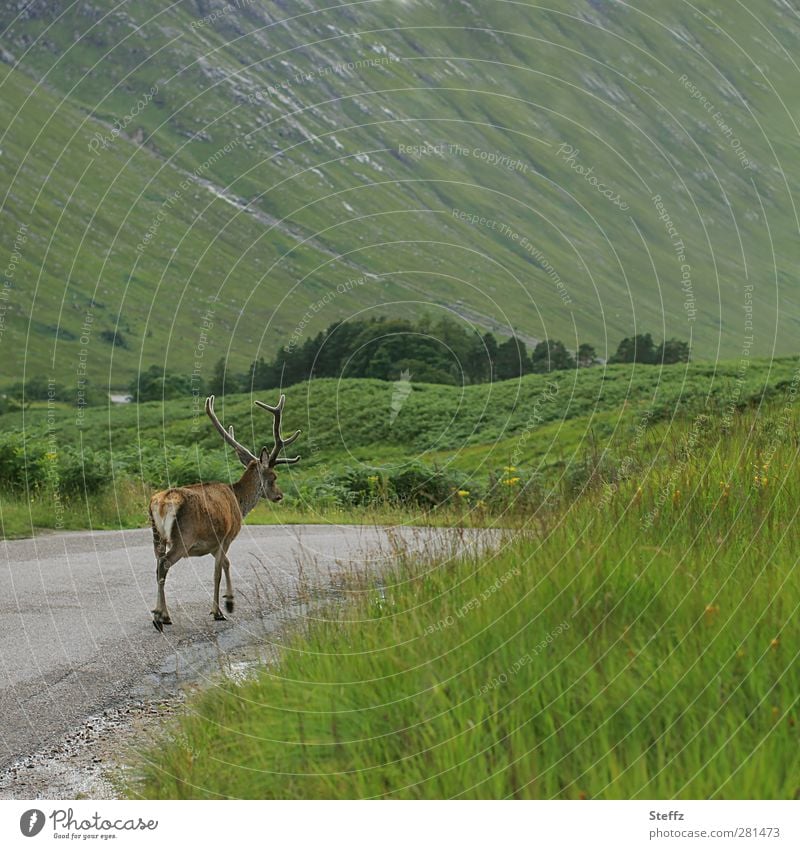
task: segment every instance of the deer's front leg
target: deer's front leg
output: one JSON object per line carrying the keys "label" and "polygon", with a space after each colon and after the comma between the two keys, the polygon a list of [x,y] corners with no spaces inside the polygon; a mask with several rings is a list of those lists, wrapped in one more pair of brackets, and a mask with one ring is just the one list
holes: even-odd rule
{"label": "deer's front leg", "polygon": [[234,608],[234,595],[230,572],[230,561],[227,555],[227,550],[223,554],[222,565],[225,573],[226,587],[226,593],[224,596],[226,610],[229,613],[233,612]]}
{"label": "deer's front leg", "polygon": [[215,620],[222,621],[226,618],[222,613],[219,604],[219,595],[221,578],[223,565],[223,561],[226,557],[223,550],[220,547],[215,556],[214,583],[214,594],[213,607],[211,613]]}

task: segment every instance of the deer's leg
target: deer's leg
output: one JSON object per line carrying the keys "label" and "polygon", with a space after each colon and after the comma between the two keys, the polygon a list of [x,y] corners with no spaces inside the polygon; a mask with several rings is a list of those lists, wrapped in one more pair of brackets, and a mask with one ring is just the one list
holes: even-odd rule
{"label": "deer's leg", "polygon": [[167,553],[163,554],[158,558],[156,575],[157,579],[157,601],[155,609],[152,611],[153,615],[153,623],[157,630],[162,631],[164,624],[172,624],[167,608],[165,597],[165,585],[166,577],[170,567],[182,557],[184,554],[174,547]]}
{"label": "deer's leg", "polygon": [[161,535],[151,520],[151,525],[152,529],[154,550],[156,560],[160,559],[166,552],[167,542]]}
{"label": "deer's leg", "polygon": [[223,597],[225,601],[225,605],[227,612],[232,613],[234,609],[234,595],[230,572],[230,561],[227,555],[227,550],[225,550],[222,555],[222,566],[224,570],[226,583],[226,592]]}
{"label": "deer's leg", "polygon": [[162,624],[170,624],[168,613],[166,623],[163,617],[166,610],[166,604],[164,598],[163,582],[161,581],[162,573],[165,580],[166,572],[162,565],[162,561],[166,554],[167,546],[167,540],[162,537],[151,516],[151,523],[153,539],[154,552],[157,564],[156,575],[158,592],[156,606],[152,611],[154,615],[153,624],[159,630],[163,630]]}
{"label": "deer's leg", "polygon": [[219,604],[219,595],[221,578],[223,566],[223,560],[227,559],[223,550],[220,546],[215,555],[214,584],[214,596],[213,607],[211,612],[215,620],[225,620],[226,617],[222,614]]}

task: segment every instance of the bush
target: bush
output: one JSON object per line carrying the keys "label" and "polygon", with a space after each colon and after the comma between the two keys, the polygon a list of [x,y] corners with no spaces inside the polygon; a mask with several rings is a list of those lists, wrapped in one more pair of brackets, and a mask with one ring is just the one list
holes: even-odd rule
{"label": "bush", "polygon": [[351,469],[338,476],[334,476],[331,481],[337,489],[341,491],[344,506],[351,505],[365,506],[386,500],[386,487],[384,479],[378,474],[362,469]]}
{"label": "bush", "polygon": [[107,452],[96,452],[85,448],[82,454],[71,447],[58,452],[58,485],[64,495],[92,495],[101,492],[110,481],[110,464]]}
{"label": "bush", "polygon": [[[343,506],[367,506],[378,503],[385,503],[431,507],[445,503],[451,499],[458,488],[456,478],[439,468],[418,463],[387,475],[362,468],[348,469],[330,474],[322,484],[316,484],[323,497],[333,498]],[[303,493],[312,498],[312,489],[304,487]],[[316,488],[313,492],[316,498]]]}
{"label": "bush", "polygon": [[44,451],[42,446],[30,442],[25,445],[21,434],[14,432],[0,435],[0,484],[4,490],[12,492],[21,492],[33,487],[44,478],[44,471],[41,465]]}
{"label": "bush", "polygon": [[[236,460],[236,466],[226,465],[224,460],[216,453],[209,455],[197,447],[169,448],[168,467],[169,486],[181,486],[194,483],[210,481],[219,481],[230,482],[231,476],[238,478],[242,468]],[[166,480],[149,481],[157,486],[166,486]]]}
{"label": "bush", "polygon": [[62,495],[95,494],[103,490],[110,479],[110,464],[107,452],[84,449],[82,453],[75,447],[56,447],[42,439],[25,441],[19,433],[8,433],[0,437],[0,487],[7,492],[18,493],[29,493],[46,488],[57,488]]}
{"label": "bush", "polygon": [[350,494],[346,487],[332,477],[321,481],[310,482],[296,487],[292,484],[282,485],[284,493],[297,499],[302,503],[316,510],[332,507],[337,507],[353,503],[350,499]]}
{"label": "bush", "polygon": [[416,464],[399,472],[389,475],[388,482],[392,499],[400,504],[427,507],[436,506],[447,502],[458,488],[457,482],[450,474],[438,467],[432,467],[421,464]]}

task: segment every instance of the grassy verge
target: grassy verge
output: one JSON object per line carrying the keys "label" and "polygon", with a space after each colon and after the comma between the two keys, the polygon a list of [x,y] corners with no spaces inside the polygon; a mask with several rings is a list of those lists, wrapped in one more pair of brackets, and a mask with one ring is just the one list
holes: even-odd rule
{"label": "grassy verge", "polygon": [[29,495],[17,493],[0,492],[0,535],[5,539],[27,538],[43,531],[78,530],[115,530],[142,527],[147,523],[147,495],[144,488],[132,481],[115,481],[115,487],[96,494],[85,496],[75,495],[61,499],[56,507],[52,494],[36,490]]}
{"label": "grassy verge", "polygon": [[624,464],[638,471],[611,484],[591,475],[572,504],[537,509],[529,527],[491,557],[426,564],[404,562],[378,587],[366,584],[288,643],[280,664],[241,685],[227,683],[201,695],[160,746],[145,753],[129,793],[153,798],[484,797],[579,798],[797,798],[800,794],[800,680],[795,523],[800,487],[795,471],[800,431],[797,413],[784,407],[765,415],[745,414],[723,435],[715,421],[696,418],[676,425],[655,451],[634,445]]}

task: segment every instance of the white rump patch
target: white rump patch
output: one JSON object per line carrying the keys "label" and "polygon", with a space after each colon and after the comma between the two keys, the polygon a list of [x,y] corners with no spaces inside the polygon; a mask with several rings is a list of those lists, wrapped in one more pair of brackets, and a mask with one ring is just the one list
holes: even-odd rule
{"label": "white rump patch", "polygon": [[177,513],[177,505],[170,503],[159,505],[153,517],[156,528],[161,537],[166,540],[169,546],[173,546],[171,536]]}

